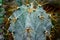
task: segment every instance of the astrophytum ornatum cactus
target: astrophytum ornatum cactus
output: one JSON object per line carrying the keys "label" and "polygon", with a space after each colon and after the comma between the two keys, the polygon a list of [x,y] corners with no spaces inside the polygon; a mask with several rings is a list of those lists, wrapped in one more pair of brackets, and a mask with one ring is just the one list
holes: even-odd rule
{"label": "astrophytum ornatum cactus", "polygon": [[13,33],[14,40],[46,40],[46,37],[45,32],[48,32],[48,36],[50,34],[50,30],[52,26],[51,21],[48,14],[45,14],[47,13],[43,10],[42,6],[38,7],[40,6],[37,6],[36,10],[31,12],[30,14],[28,10],[30,8],[24,5],[23,5],[19,7],[21,8],[20,9],[15,11],[9,18],[10,20],[10,26],[8,30]]}

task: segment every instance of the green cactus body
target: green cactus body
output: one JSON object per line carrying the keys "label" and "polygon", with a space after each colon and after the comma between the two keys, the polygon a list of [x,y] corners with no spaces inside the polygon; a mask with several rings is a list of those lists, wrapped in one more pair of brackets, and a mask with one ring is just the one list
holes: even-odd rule
{"label": "green cactus body", "polygon": [[0,5],[2,5],[2,0],[0,0]]}
{"label": "green cactus body", "polygon": [[4,8],[1,7],[0,10],[0,24],[2,24],[4,20]]}

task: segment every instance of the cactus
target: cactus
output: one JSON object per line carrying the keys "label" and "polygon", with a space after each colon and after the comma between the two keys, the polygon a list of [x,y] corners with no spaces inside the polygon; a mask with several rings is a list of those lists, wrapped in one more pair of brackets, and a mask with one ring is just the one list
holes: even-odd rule
{"label": "cactus", "polygon": [[0,7],[2,4],[2,0],[0,0]]}
{"label": "cactus", "polygon": [[28,7],[24,5],[20,6],[20,9],[19,9],[14,12],[13,13],[9,18],[10,20],[10,26],[8,30],[9,31],[13,33],[14,40],[46,40],[46,38],[45,33],[49,33],[47,34],[49,37],[50,33],[50,30],[52,26],[52,24],[48,14],[45,14],[47,13],[43,10],[42,6],[37,6],[36,10],[34,11],[33,9],[35,8],[32,8],[32,11],[28,11],[28,10],[32,5],[31,6],[29,5]]}
{"label": "cactus", "polygon": [[3,34],[3,30],[4,24],[3,26],[4,20],[4,8],[0,7],[0,40],[4,40]]}
{"label": "cactus", "polygon": [[4,22],[4,8],[1,7],[0,10],[0,24]]}

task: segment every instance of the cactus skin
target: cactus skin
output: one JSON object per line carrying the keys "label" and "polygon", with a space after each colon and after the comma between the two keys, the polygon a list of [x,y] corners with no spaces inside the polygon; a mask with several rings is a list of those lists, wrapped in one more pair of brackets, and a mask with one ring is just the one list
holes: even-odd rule
{"label": "cactus skin", "polygon": [[[9,31],[13,33],[14,40],[46,40],[45,32],[48,31],[48,35],[50,35],[50,29],[51,29],[52,25],[50,18],[48,16],[50,15],[46,14],[46,12],[43,10],[42,6],[41,7],[37,7],[36,11],[30,13],[28,12],[28,7],[24,5],[20,6],[20,9],[14,12],[9,18],[10,19],[10,26],[8,30]],[[14,19],[15,21],[13,21]],[[43,18],[41,19],[41,18]],[[42,17],[41,17],[42,16]]]}

